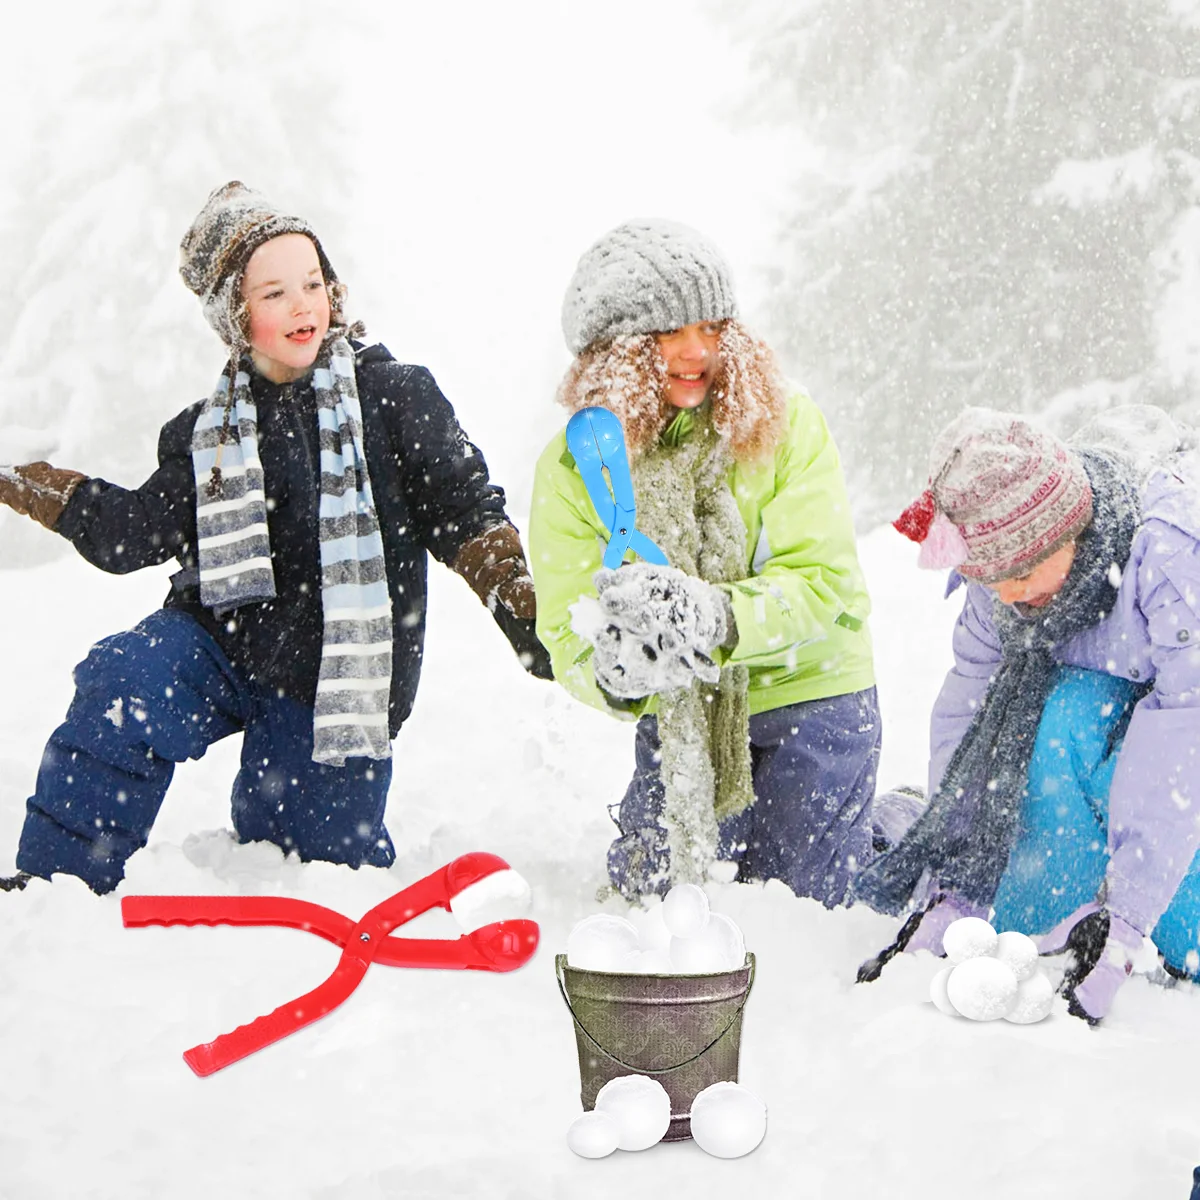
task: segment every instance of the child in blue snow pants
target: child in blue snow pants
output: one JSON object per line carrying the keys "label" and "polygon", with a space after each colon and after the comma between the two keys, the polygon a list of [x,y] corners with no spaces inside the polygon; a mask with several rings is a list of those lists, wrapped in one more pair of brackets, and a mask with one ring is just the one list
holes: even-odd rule
{"label": "child in blue snow pants", "polygon": [[[871,810],[881,738],[881,726],[875,688],[789,706],[753,715],[749,722],[755,803],[720,824],[719,859],[738,862],[738,881],[780,878],[798,895],[820,898],[829,908],[845,902],[854,873],[872,854]],[[635,774],[614,816],[621,833],[608,852],[608,871],[614,887],[628,895],[666,890],[669,855],[666,830],[661,821],[664,791],[659,771],[660,753],[656,718],[647,715],[638,722],[635,750]]]}
{"label": "child in blue snow pants", "polygon": [[[996,928],[1034,934],[1045,933],[1096,896],[1108,865],[1107,839],[1108,794],[1132,706],[1145,689],[1123,678],[1081,668],[1061,667],[1038,726],[1021,815],[1021,830],[1011,852],[994,901]],[[1196,975],[1200,966],[1197,936],[1200,923],[1200,856],[1199,852],[1171,902],[1150,935],[1172,971]]]}
{"label": "child in blue snow pants", "polygon": [[74,672],[76,691],[65,721],[52,735],[44,753],[20,841],[17,866],[42,878],[59,871],[80,877],[97,893],[110,891],[122,880],[126,859],[145,844],[178,762],[200,758],[212,743],[244,729],[241,766],[233,786],[232,817],[239,841],[265,840],[309,858],[354,865],[390,866],[395,854],[383,821],[392,760],[350,757],[343,768],[314,762],[312,708],[253,684],[235,670],[217,643],[189,613],[163,608],[132,629],[101,640]]}

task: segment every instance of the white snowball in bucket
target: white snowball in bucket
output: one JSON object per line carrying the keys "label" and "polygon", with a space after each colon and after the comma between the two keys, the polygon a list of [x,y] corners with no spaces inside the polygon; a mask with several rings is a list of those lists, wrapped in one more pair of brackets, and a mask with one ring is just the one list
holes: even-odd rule
{"label": "white snowball in bucket", "polygon": [[491,923],[518,916],[529,909],[531,902],[531,890],[527,881],[517,872],[510,868],[496,871],[471,884],[450,899],[450,911],[461,929],[468,933]]}
{"label": "white snowball in bucket", "polygon": [[595,1159],[607,1156],[617,1149],[620,1133],[618,1125],[611,1115],[603,1111],[594,1110],[584,1113],[573,1122],[567,1131],[567,1145],[574,1153],[585,1158]]}
{"label": "white snowball in bucket", "polygon": [[624,972],[631,957],[640,950],[636,927],[627,919],[606,914],[596,914],[585,918],[576,924],[568,938],[567,957],[569,965],[575,968],[619,973]]}
{"label": "white snowball in bucket", "polygon": [[670,975],[674,973],[674,967],[669,953],[659,950],[640,950],[625,960],[624,971],[631,974],[664,975]]}
{"label": "white snowball in bucket", "polygon": [[637,929],[640,946],[643,951],[657,951],[669,956],[671,934],[663,919],[662,903],[658,903],[646,910],[632,908],[630,918]]}
{"label": "white snowball in bucket", "polygon": [[702,889],[695,884],[680,884],[670,889],[664,898],[662,905],[663,921],[674,938],[691,938],[697,936],[706,927],[710,914],[709,901]]}
{"label": "white snowball in bucket", "polygon": [[1038,961],[1038,948],[1031,938],[1019,932],[1011,931],[999,934],[993,956],[1010,967],[1019,982],[1029,979],[1035,971]]}
{"label": "white snowball in bucket", "polygon": [[646,1076],[630,1075],[609,1080],[598,1092],[594,1108],[609,1115],[616,1123],[619,1131],[618,1148],[627,1151],[640,1151],[658,1143],[668,1131],[671,1118],[671,1103],[667,1092],[659,1082]]}
{"label": "white snowball in bucket", "polygon": [[930,999],[937,1009],[948,1016],[957,1017],[961,1015],[951,1002],[947,992],[947,986],[950,975],[956,968],[953,964],[943,968],[935,975],[930,985]]}
{"label": "white snowball in bucket", "polygon": [[974,958],[992,954],[995,950],[998,938],[996,931],[988,922],[976,917],[965,917],[952,922],[946,929],[943,936],[943,949],[952,963],[961,963]]}
{"label": "white snowball in bucket", "polygon": [[737,1158],[749,1153],[759,1145],[765,1136],[767,1121],[767,1108],[752,1091],[736,1083],[725,1081],[708,1086],[698,1094],[692,1104],[690,1122],[692,1136],[701,1149],[711,1155],[722,1158]]}
{"label": "white snowball in bucket", "polygon": [[1005,964],[987,956],[971,958],[954,966],[947,983],[947,996],[953,1006],[961,1015],[976,1021],[988,1021],[1002,1018],[1008,1013],[1017,995],[1018,983],[1011,969]]}
{"label": "white snowball in bucket", "polygon": [[745,946],[741,931],[732,919],[721,913],[711,913],[707,924],[700,934],[691,938],[672,938],[670,956],[677,973],[682,974],[708,974],[736,970],[745,964]]}
{"label": "white snowball in bucket", "polygon": [[1048,977],[1040,970],[1019,984],[1015,1001],[1005,1015],[1007,1021],[1018,1024],[1030,1024],[1039,1022],[1049,1015],[1053,1006],[1054,996],[1054,988]]}

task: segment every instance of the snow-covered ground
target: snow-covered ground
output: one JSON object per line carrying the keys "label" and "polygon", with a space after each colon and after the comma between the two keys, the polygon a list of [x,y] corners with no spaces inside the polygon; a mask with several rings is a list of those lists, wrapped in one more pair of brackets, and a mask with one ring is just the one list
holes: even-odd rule
{"label": "snow-covered ground", "polygon": [[[604,806],[620,794],[631,764],[630,729],[525,676],[462,581],[435,569],[427,668],[415,716],[400,735],[388,821],[400,855],[391,872],[286,862],[267,846],[232,847],[225,829],[236,738],[180,769],[148,849],[135,857],[122,892],[290,895],[356,915],[456,855],[477,848],[501,854],[530,880],[543,943],[532,963],[510,975],[372,968],[350,1001],[321,1021],[207,1080],[193,1077],[180,1052],[303,993],[331,971],[338,951],[317,937],[286,929],[122,928],[117,895],[97,899],[68,877],[0,897],[0,1198],[308,1198],[712,1196],[927,1197],[1183,1200],[1200,1153],[1200,995],[1133,980],[1098,1031],[1057,1011],[1032,1027],[947,1020],[926,999],[936,960],[924,954],[895,961],[876,985],[854,986],[855,965],[890,938],[895,923],[862,909],[829,912],[776,884],[711,886],[712,905],[739,922],[760,966],[743,1025],[742,1078],[769,1106],[769,1134],[749,1158],[721,1162],[686,1142],[586,1162],[566,1149],[565,1130],[581,1108],[573,1028],[554,981],[553,961],[575,920],[595,910],[609,828]],[[95,638],[133,622],[159,602],[165,571],[115,579],[69,559],[0,576],[0,871],[9,866],[43,741],[69,700],[69,670]],[[883,783],[921,780],[925,717],[947,659],[953,604],[939,604],[940,578],[916,572],[910,546],[887,528],[865,537],[862,550],[872,589],[886,742]],[[439,912],[418,919],[411,932],[455,937],[450,917]]]}

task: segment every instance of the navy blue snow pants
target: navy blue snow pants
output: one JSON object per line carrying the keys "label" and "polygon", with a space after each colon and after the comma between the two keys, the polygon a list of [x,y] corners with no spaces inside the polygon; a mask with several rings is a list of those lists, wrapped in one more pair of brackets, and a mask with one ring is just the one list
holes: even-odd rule
{"label": "navy blue snow pants", "polygon": [[[738,862],[737,881],[780,879],[799,896],[816,898],[830,908],[846,901],[854,876],[872,856],[871,811],[881,739],[881,725],[875,688],[789,706],[751,716],[749,724],[755,801],[747,810],[720,823],[719,859]],[[662,815],[664,788],[659,774],[660,752],[656,718],[648,715],[638,722],[635,750],[635,774],[613,816],[621,833],[608,852],[608,869],[612,884],[629,897],[668,889],[669,850]]]}
{"label": "navy blue snow pants", "polygon": [[388,866],[395,857],[383,820],[392,762],[352,757],[340,768],[313,762],[312,707],[253,684],[236,671],[215,641],[189,613],[162,608],[134,628],[99,641],[73,673],[76,690],[64,723],[51,735],[41,762],[34,796],[29,799],[17,857],[17,868],[43,878],[59,871],[81,877],[95,892],[109,892],[122,880],[126,860],[146,842],[178,762],[200,758],[210,744],[244,730],[241,765],[232,790],[232,820],[239,841],[266,840],[307,860]]}

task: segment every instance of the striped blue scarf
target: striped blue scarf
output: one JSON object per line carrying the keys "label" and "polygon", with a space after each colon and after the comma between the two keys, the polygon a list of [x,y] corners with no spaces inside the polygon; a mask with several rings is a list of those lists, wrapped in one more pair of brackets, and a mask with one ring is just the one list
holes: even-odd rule
{"label": "striped blue scarf", "polygon": [[[390,758],[388,707],[392,669],[392,617],[380,531],[367,469],[353,351],[346,338],[328,340],[319,353],[311,378],[317,401],[320,454],[319,538],[324,622],[322,654],[314,708],[314,761],[341,766],[347,757]],[[223,374],[194,426],[192,454],[197,496],[198,552],[201,602],[219,615],[241,606],[273,599],[276,594],[268,536],[262,465],[258,455],[256,406],[250,389],[250,361],[243,356],[234,374],[231,396],[229,369]]]}

